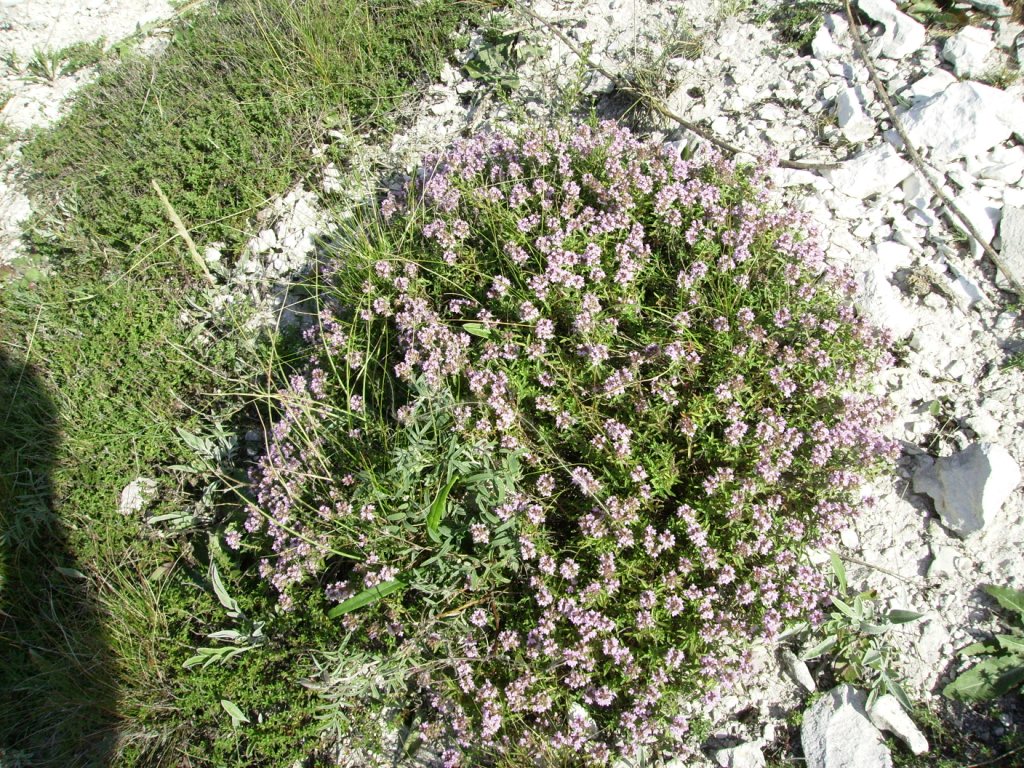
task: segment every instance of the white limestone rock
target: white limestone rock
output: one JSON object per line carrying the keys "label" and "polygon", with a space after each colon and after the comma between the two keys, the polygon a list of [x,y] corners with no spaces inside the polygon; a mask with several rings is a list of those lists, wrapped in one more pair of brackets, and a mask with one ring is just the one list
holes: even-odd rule
{"label": "white limestone rock", "polygon": [[911,334],[917,326],[913,311],[905,306],[898,290],[890,282],[888,268],[877,262],[870,265],[861,275],[862,290],[856,301],[857,308],[863,312],[877,325],[890,329],[896,339],[901,339]]}
{"label": "white limestone rock", "polygon": [[865,708],[866,696],[864,692],[847,685],[841,685],[820,698],[804,713],[801,729],[801,739],[807,768],[893,768],[891,755],[879,732],[866,716]]}
{"label": "white limestone rock", "polygon": [[1017,146],[1009,147],[998,145],[987,155],[979,159],[978,168],[975,175],[980,179],[989,179],[1007,185],[1016,185],[1024,175],[1024,147]]}
{"label": "white limestone rock", "polygon": [[926,574],[929,579],[941,579],[949,577],[957,573],[957,561],[959,558],[958,552],[954,549],[950,547],[933,548],[933,559],[929,566]]}
{"label": "white limestone rock", "polygon": [[901,59],[922,47],[925,43],[926,35],[924,26],[899,10],[893,0],[859,0],[857,4],[861,12],[884,27],[884,34],[872,45],[876,52],[891,59]]}
{"label": "white limestone rock", "polygon": [[847,51],[834,41],[830,32],[826,26],[822,24],[819,28],[811,42],[811,47],[813,55],[820,60],[826,60],[843,56]]}
{"label": "white limestone rock", "polygon": [[967,26],[946,40],[942,53],[943,58],[952,64],[956,77],[973,77],[983,73],[988,68],[988,58],[996,46],[995,40],[992,32],[979,27]]}
{"label": "white limestone rock", "polygon": [[[972,189],[963,189],[954,195],[953,199],[957,206],[981,237],[986,244],[990,244],[995,235],[1001,216],[1001,205],[996,203]],[[971,236],[970,241],[971,254],[975,258],[980,258],[984,251],[983,247]],[[966,228],[955,218],[954,225],[960,230],[967,234]]]}
{"label": "white limestone rock", "polygon": [[910,85],[907,91],[909,98],[916,103],[925,101],[941,93],[949,86],[957,82],[957,78],[951,73],[944,69],[936,68]]}
{"label": "white limestone rock", "polygon": [[913,477],[913,488],[916,493],[924,493],[932,498],[943,524],[960,538],[966,538],[995,523],[1003,504],[1020,481],[1021,473],[1017,464],[1002,445],[978,442],[949,457],[937,459],[932,464],[918,468]]}
{"label": "white limestone rock", "polygon": [[910,109],[902,118],[904,127],[910,141],[919,148],[930,148],[933,160],[946,161],[966,156],[979,155],[1002,143],[1014,133],[1024,133],[1024,103],[1003,91],[977,82],[959,82],[950,85],[938,95]]}
{"label": "white limestone rock", "polygon": [[990,441],[998,436],[1000,425],[999,421],[990,413],[986,410],[980,409],[976,413],[966,420],[966,426],[973,431],[981,440]]}
{"label": "white limestone rock", "polygon": [[734,747],[717,750],[714,754],[717,764],[722,768],[765,768],[766,762],[759,741],[745,743]]}
{"label": "white limestone rock", "polygon": [[816,685],[813,676],[812,676],[806,663],[799,659],[793,651],[787,648],[782,648],[779,652],[779,657],[783,670],[787,675],[791,679],[810,694],[816,690]]}
{"label": "white limestone rock", "polygon": [[1015,51],[1017,38],[1024,30],[1024,25],[1015,21],[1009,21],[1004,18],[997,22],[995,33],[996,46],[1011,53]]}
{"label": "white limestone rock", "polygon": [[1024,207],[1011,205],[1006,205],[1002,210],[1000,226],[1001,252],[1001,260],[1012,278],[1019,284],[1024,284]]}
{"label": "white limestone rock", "polygon": [[929,748],[927,740],[896,698],[890,694],[886,694],[877,698],[868,712],[869,718],[878,729],[890,732],[907,745],[910,750],[916,755],[926,754]]}
{"label": "white limestone rock", "polygon": [[912,173],[913,166],[897,154],[894,148],[888,144],[881,144],[859,154],[841,164],[839,168],[822,171],[836,189],[851,197],[862,199],[878,194],[887,193],[898,185]]}
{"label": "white limestone rock", "polygon": [[849,142],[856,144],[863,143],[875,135],[876,127],[875,121],[865,112],[863,105],[863,88],[859,86],[855,88],[845,87],[837,95],[836,104],[838,124],[843,135]]}

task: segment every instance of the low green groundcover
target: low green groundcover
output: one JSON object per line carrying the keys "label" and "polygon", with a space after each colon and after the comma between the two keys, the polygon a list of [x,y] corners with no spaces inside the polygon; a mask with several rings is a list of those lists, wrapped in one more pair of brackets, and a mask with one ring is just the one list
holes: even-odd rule
{"label": "low green groundcover", "polygon": [[286,608],[315,588],[338,621],[339,645],[368,666],[366,685],[345,688],[353,723],[398,713],[420,743],[443,752],[445,764],[608,764],[621,755],[688,753],[687,733],[693,717],[749,672],[749,641],[772,637],[795,618],[818,618],[824,576],[806,561],[806,549],[829,547],[856,512],[862,478],[895,450],[878,432],[887,408],[863,386],[886,358],[886,339],[858,318],[848,302],[854,287],[849,275],[828,266],[798,213],[772,205],[763,168],[747,169],[712,153],[687,160],[610,122],[594,126],[478,135],[426,160],[418,178],[340,236],[335,259],[323,265],[314,281],[320,312],[308,332],[310,363],[281,391],[282,415],[274,426],[268,451],[252,474],[258,500],[245,524],[229,534],[230,545],[263,552],[262,571]]}

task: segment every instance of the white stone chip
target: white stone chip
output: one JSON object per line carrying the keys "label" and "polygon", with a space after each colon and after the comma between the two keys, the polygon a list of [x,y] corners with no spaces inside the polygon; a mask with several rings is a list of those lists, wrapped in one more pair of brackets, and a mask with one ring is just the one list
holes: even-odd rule
{"label": "white stone chip", "polygon": [[853,144],[863,143],[875,135],[876,128],[875,121],[864,111],[861,95],[858,91],[863,90],[859,87],[855,88],[845,87],[837,94],[837,118],[840,129],[846,139]]}
{"label": "white stone chip", "polygon": [[946,70],[936,68],[910,85],[907,91],[907,95],[915,103],[927,100],[942,93],[949,86],[957,82],[957,78],[951,73]]}
{"label": "white stone chip", "polygon": [[948,39],[943,48],[942,55],[944,59],[952,64],[957,77],[973,77],[983,73],[988,65],[988,58],[996,46],[992,32],[978,27],[967,26]]}
{"label": "white stone chip", "polygon": [[961,538],[966,538],[998,523],[997,519],[1004,503],[1021,480],[1020,469],[1007,450],[998,444],[978,442],[949,457],[939,459],[929,466],[920,467],[913,477],[914,492],[928,494],[934,501],[936,510],[946,527]]}
{"label": "white stone chip", "polygon": [[[990,244],[995,235],[1001,216],[1001,205],[971,189],[963,189],[954,195],[953,199],[959,209],[975,229],[986,244]],[[983,247],[971,236],[970,241],[970,248],[973,258],[980,258],[984,251]],[[958,219],[953,219],[954,226],[961,231],[968,234],[966,229]]]}
{"label": "white stone chip", "polygon": [[766,762],[759,741],[745,743],[734,747],[717,750],[714,754],[717,764],[722,768],[765,768]]}
{"label": "white stone chip", "polygon": [[822,171],[836,189],[851,197],[863,199],[875,194],[884,194],[896,187],[913,172],[913,166],[897,154],[896,150],[888,144],[881,144],[859,154],[841,164],[839,168]]}
{"label": "white stone chip", "polygon": [[1024,207],[1011,205],[1006,205],[1002,210],[1000,226],[1001,250],[1001,260],[1012,278],[1019,284],[1024,285]]}
{"label": "white stone chip", "polygon": [[1013,10],[1002,0],[967,0],[973,8],[994,17],[1000,18],[1010,16]]}
{"label": "white stone chip", "polygon": [[857,4],[859,8],[865,15],[882,25],[885,29],[883,35],[874,43],[873,48],[882,55],[894,59],[900,59],[919,49],[925,44],[926,34],[924,26],[899,10],[893,0],[859,0]]}
{"label": "white stone chip", "polygon": [[846,50],[834,41],[831,34],[826,26],[822,24],[819,28],[811,42],[811,47],[813,55],[820,60],[825,60],[839,57],[845,54]]}
{"label": "white stone chip", "polygon": [[863,312],[877,325],[891,330],[897,340],[912,334],[916,326],[914,314],[903,302],[898,291],[889,280],[889,270],[883,265],[876,262],[868,267],[861,275],[862,291],[856,302],[856,306]]}
{"label": "white stone chip", "polygon": [[878,729],[888,731],[905,743],[916,756],[928,752],[929,746],[927,740],[896,698],[890,694],[886,694],[876,699],[868,713],[871,721]]}
{"label": "white stone chip", "polygon": [[779,652],[779,657],[784,671],[791,679],[807,692],[814,692],[817,687],[806,663],[799,659],[793,651],[787,648],[782,648]]}

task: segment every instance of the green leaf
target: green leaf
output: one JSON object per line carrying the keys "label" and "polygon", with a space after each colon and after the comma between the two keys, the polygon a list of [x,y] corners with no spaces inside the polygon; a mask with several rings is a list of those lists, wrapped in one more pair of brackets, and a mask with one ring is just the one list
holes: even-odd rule
{"label": "green leaf", "polygon": [[810,625],[806,622],[799,622],[784,630],[778,637],[778,640],[782,640],[792,636],[802,634],[810,629]]}
{"label": "green leaf", "polygon": [[438,493],[431,504],[428,513],[426,522],[428,535],[433,541],[438,542],[440,541],[438,534],[440,522],[446,510],[448,496],[456,481],[454,477]]}
{"label": "green leaf", "polygon": [[228,593],[221,579],[215,562],[211,560],[208,573],[215,594],[218,600],[232,618],[237,617],[242,613],[239,605]]}
{"label": "green leaf", "polygon": [[991,654],[998,651],[998,645],[989,641],[974,643],[960,650],[957,654],[963,657],[968,657],[983,654]]}
{"label": "green leaf", "polygon": [[913,704],[910,698],[902,686],[898,682],[888,677],[886,679],[886,686],[888,690],[901,704],[905,711],[910,712],[913,710]]}
{"label": "green leaf", "polygon": [[902,624],[912,622],[921,618],[926,614],[913,611],[898,609],[891,609],[887,615],[887,620],[893,624]]}
{"label": "green leaf", "polygon": [[837,597],[832,597],[831,600],[834,606],[844,615],[856,621],[860,621],[860,617],[853,607],[852,607]]}
{"label": "green leaf", "polygon": [[380,599],[405,587],[405,582],[394,580],[366,589],[341,603],[330,610],[327,614],[329,618],[336,618],[373,603]]}
{"label": "green leaf", "polygon": [[800,660],[805,661],[812,660],[820,656],[835,645],[838,638],[834,635],[830,635],[822,641],[815,645],[803,651],[799,656]]}
{"label": "green leaf", "polygon": [[485,326],[479,323],[470,322],[463,324],[463,330],[472,335],[483,338],[489,338],[491,335],[491,330]]}
{"label": "green leaf", "polygon": [[1003,656],[985,659],[962,674],[944,688],[943,693],[946,697],[964,700],[983,700],[995,698],[1005,694],[1024,681],[1024,667],[1019,658],[1012,656]]}
{"label": "green leaf", "polygon": [[229,700],[223,699],[220,702],[223,709],[231,716],[233,725],[236,726],[241,723],[250,723],[249,719],[239,708],[239,707]]}
{"label": "green leaf", "polygon": [[72,568],[58,566],[54,569],[62,575],[66,577],[82,580],[86,580],[87,576],[79,570]]}
{"label": "green leaf", "polygon": [[1024,622],[1024,591],[992,585],[983,585],[982,588],[985,592],[997,600],[1002,608],[1016,612]]}
{"label": "green leaf", "polygon": [[847,591],[847,581],[845,568],[840,558],[835,552],[830,553],[831,564],[839,585],[840,593],[845,595]]}
{"label": "green leaf", "polygon": [[998,634],[995,638],[1002,649],[1015,654],[1024,655],[1024,637],[1014,635]]}
{"label": "green leaf", "polygon": [[866,635],[881,635],[887,632],[891,628],[890,625],[883,625],[862,621],[859,625],[859,630]]}

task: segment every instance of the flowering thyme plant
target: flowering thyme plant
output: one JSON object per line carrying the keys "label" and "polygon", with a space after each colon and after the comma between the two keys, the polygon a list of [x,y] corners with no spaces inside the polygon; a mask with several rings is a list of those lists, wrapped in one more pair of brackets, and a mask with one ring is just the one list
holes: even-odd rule
{"label": "flowering thyme plant", "polygon": [[877,430],[887,415],[880,398],[857,392],[885,357],[885,340],[854,315],[851,277],[828,266],[797,212],[771,206],[764,175],[714,155],[686,161],[609,123],[566,130],[525,130],[517,137],[487,133],[427,159],[421,176],[338,239],[336,259],[316,276],[321,312],[307,335],[313,355],[306,370],[290,379],[268,451],[252,474],[258,497],[237,546],[267,546],[261,568],[287,608],[298,591],[321,588],[349,649],[405,660],[403,712],[416,704],[418,740],[443,747],[447,766],[498,760],[601,765],[640,752],[685,755],[688,720],[749,671],[745,648],[753,638],[774,637],[791,619],[819,620],[825,580],[802,556],[807,547],[828,547],[854,514],[860,477],[894,451]]}

